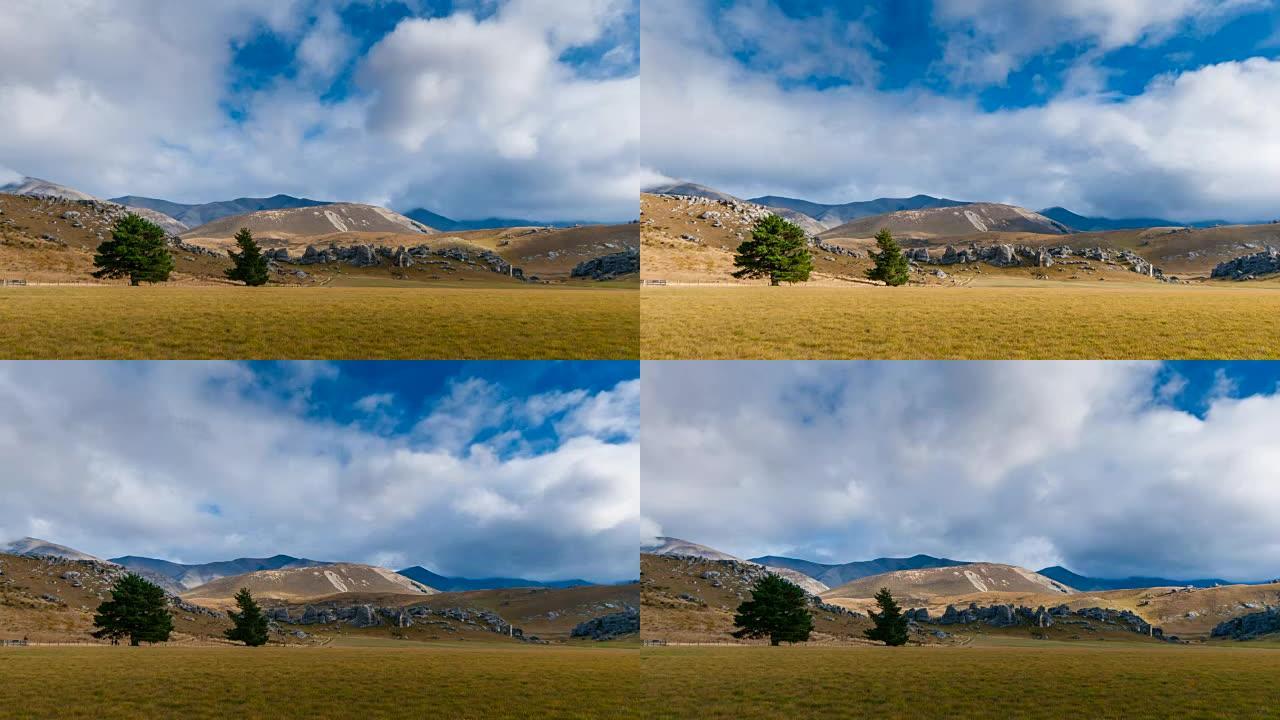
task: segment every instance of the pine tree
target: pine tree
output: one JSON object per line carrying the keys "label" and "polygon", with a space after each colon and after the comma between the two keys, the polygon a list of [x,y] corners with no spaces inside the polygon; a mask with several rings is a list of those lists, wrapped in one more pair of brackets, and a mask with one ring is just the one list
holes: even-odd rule
{"label": "pine tree", "polygon": [[225,271],[225,276],[232,280],[241,281],[248,286],[260,286],[268,283],[269,273],[268,263],[248,228],[241,228],[235,236],[235,240],[241,251],[237,254],[234,250],[229,253],[233,263],[234,267]]}
{"label": "pine tree", "polygon": [[865,631],[865,636],[870,639],[883,642],[889,646],[898,646],[905,645],[908,640],[908,625],[906,617],[902,615],[901,609],[894,599],[889,589],[885,587],[880,589],[875,596],[875,600],[881,611],[880,613],[873,612],[869,613],[875,627]]}
{"label": "pine tree", "polygon": [[741,629],[732,634],[739,638],[754,638],[769,637],[772,645],[776,646],[781,642],[806,642],[813,628],[813,619],[807,607],[809,601],[804,591],[796,585],[773,574],[767,574],[756,583],[752,591],[752,599],[741,603],[734,618],[734,624]]}
{"label": "pine tree", "polygon": [[907,259],[889,229],[883,227],[875,236],[880,252],[871,254],[875,265],[872,269],[868,270],[867,275],[870,279],[883,281],[890,286],[899,286],[908,283],[910,267]]}
{"label": "pine tree", "polygon": [[266,644],[268,640],[268,622],[260,607],[253,598],[248,588],[241,588],[234,598],[241,612],[228,611],[228,614],[234,627],[225,631],[225,636],[230,640],[243,642],[246,646],[254,647]]}
{"label": "pine tree", "polygon": [[168,247],[164,230],[157,225],[133,213],[129,213],[115,222],[111,239],[100,244],[94,259],[95,266],[100,268],[92,274],[97,278],[110,278],[129,277],[132,285],[136,286],[143,282],[166,282],[174,268],[174,261]]}
{"label": "pine tree", "polygon": [[95,638],[109,638],[113,640],[128,637],[131,645],[137,646],[142,642],[154,643],[167,641],[173,629],[172,618],[168,609],[168,599],[161,588],[136,574],[130,573],[120,578],[112,588],[112,599],[100,604],[93,621],[98,630],[92,633]]}
{"label": "pine tree", "polygon": [[751,239],[744,241],[738,248],[733,263],[741,269],[732,274],[737,278],[755,278],[768,277],[774,287],[783,282],[793,283],[807,281],[813,268],[812,258],[804,230],[776,215],[768,215],[757,222]]}

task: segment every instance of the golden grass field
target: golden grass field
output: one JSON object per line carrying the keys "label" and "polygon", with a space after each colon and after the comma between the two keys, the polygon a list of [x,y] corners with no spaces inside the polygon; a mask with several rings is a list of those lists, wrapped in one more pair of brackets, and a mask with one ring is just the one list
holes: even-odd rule
{"label": "golden grass field", "polygon": [[674,720],[695,717],[701,720],[823,717],[927,719],[1008,718],[1274,718],[1280,705],[1280,649],[1275,646],[1217,646],[1195,647],[1142,644],[1003,640],[980,646],[950,647],[684,647],[644,648],[641,660],[647,718]]}
{"label": "golden grass field", "polygon": [[626,359],[638,357],[638,293],[624,285],[541,287],[478,284],[474,287],[325,287],[321,288],[201,286],[143,287],[108,286],[0,288],[0,357],[11,359]]}
{"label": "golden grass field", "polygon": [[367,640],[340,646],[312,648],[174,647],[40,647],[0,650],[0,717],[123,719],[144,718],[361,718],[370,720],[385,718],[641,718],[636,700],[640,689],[639,652],[635,645],[601,648],[525,646],[502,644],[457,646]]}
{"label": "golden grass field", "polygon": [[1013,281],[1005,285],[953,287],[712,286],[645,287],[641,300],[641,355],[650,359],[1280,359],[1280,288],[1271,282],[1247,287],[1214,284],[1190,286],[1116,282],[1101,284]]}

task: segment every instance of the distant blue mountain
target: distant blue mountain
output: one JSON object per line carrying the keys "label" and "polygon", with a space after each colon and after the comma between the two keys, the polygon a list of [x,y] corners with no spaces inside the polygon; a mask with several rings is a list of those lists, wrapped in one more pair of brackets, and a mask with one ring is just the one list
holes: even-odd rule
{"label": "distant blue mountain", "polygon": [[867,561],[858,561],[841,564],[826,564],[792,558],[773,556],[764,556],[750,559],[765,566],[784,568],[798,571],[833,588],[861,578],[896,571],[959,566],[969,564],[968,562],[939,558],[921,554],[906,558],[879,558]]}
{"label": "distant blue mountain", "polygon": [[439,231],[448,232],[460,232],[475,230],[515,227],[570,227],[592,223],[574,221],[547,221],[513,218],[490,218],[475,220],[455,220],[422,208],[403,213],[408,217]]}
{"label": "distant blue mountain", "polygon": [[269,558],[243,558],[199,564],[182,564],[160,559],[135,556],[111,558],[113,562],[135,571],[143,571],[168,578],[182,588],[190,589],[220,578],[265,570],[277,570],[321,566],[329,563],[284,555],[276,555]]}
{"label": "distant blue mountain", "polygon": [[593,583],[579,579],[561,581],[543,582],[517,578],[493,578],[473,579],[442,576],[419,566],[415,566],[398,571],[402,575],[415,581],[444,592],[461,592],[465,591],[524,587],[535,588],[564,588],[593,585]]}
{"label": "distant blue mountain", "polygon": [[1038,211],[1040,214],[1063,224],[1076,231],[1089,232],[1131,229],[1142,229],[1154,227],[1191,227],[1204,228],[1232,224],[1222,220],[1214,220],[1183,222],[1157,218],[1139,218],[1117,219],[1082,216],[1061,207],[1053,207]]}
{"label": "distant blue mountain", "polygon": [[1159,587],[1180,587],[1191,586],[1204,588],[1224,585],[1237,584],[1226,580],[1214,578],[1206,579],[1183,580],[1155,577],[1132,577],[1116,579],[1097,578],[1082,576],[1059,566],[1053,566],[1037,571],[1042,575],[1081,591],[1097,591]]}
{"label": "distant blue mountain", "polygon": [[827,227],[835,227],[857,219],[907,210],[916,210],[963,206],[971,203],[924,195],[917,195],[907,198],[879,198],[867,201],[859,201],[842,204],[825,204],[799,199],[777,196],[763,196],[750,199],[750,202],[771,207],[788,209],[801,213],[821,222]]}
{"label": "distant blue mountain", "polygon": [[332,203],[288,196],[280,194],[267,198],[239,198],[234,200],[197,204],[183,204],[160,199],[135,196],[126,196],[112,199],[112,201],[127,206],[151,209],[174,218],[185,224],[190,228],[195,228],[222,218],[266,210],[281,210],[326,205]]}

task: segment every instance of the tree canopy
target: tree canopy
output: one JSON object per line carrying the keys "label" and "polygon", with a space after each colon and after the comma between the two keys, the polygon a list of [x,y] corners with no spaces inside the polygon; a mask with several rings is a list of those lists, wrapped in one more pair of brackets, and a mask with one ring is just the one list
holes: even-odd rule
{"label": "tree canopy", "polygon": [[804,231],[798,226],[772,213],[756,223],[751,238],[740,244],[733,262],[740,269],[732,274],[737,278],[759,278],[768,277],[774,286],[784,282],[792,283],[808,281],[813,268],[812,258]]}
{"label": "tree canopy", "polygon": [[884,587],[879,590],[875,596],[875,600],[880,610],[879,614],[873,611],[869,613],[875,627],[865,631],[865,636],[870,639],[883,642],[889,646],[898,646],[905,645],[908,640],[908,622],[888,588]]}
{"label": "tree canopy", "polygon": [[236,595],[235,600],[240,612],[229,611],[228,614],[233,624],[232,628],[225,631],[225,636],[231,640],[241,642],[248,646],[253,647],[261,646],[267,643],[269,630],[267,619],[247,588],[241,588]]}
{"label": "tree canopy", "polygon": [[232,250],[229,254],[234,266],[224,272],[229,279],[243,282],[248,286],[261,286],[267,284],[269,277],[269,269],[267,259],[263,255],[251,232],[248,228],[241,228],[235,236],[235,240],[240,250],[239,254]]}
{"label": "tree canopy", "polygon": [[154,643],[167,641],[173,629],[173,624],[165,592],[158,586],[133,573],[129,573],[120,578],[112,588],[112,598],[100,604],[94,617],[94,626],[100,628],[91,634],[95,637],[116,640],[128,637],[132,646],[137,646],[142,642]]}
{"label": "tree canopy", "polygon": [[880,252],[871,254],[875,266],[867,271],[867,275],[870,279],[883,281],[890,286],[901,286],[908,282],[910,270],[909,262],[888,228],[882,228],[875,237]]}
{"label": "tree canopy", "polygon": [[813,620],[808,608],[808,599],[805,592],[798,586],[774,574],[767,574],[756,583],[752,591],[752,599],[740,603],[733,622],[739,629],[732,634],[740,638],[757,638],[768,637],[772,645],[777,645],[781,642],[806,642],[813,629]]}
{"label": "tree canopy", "polygon": [[164,229],[134,213],[129,213],[117,220],[113,228],[112,237],[100,244],[94,258],[94,264],[99,269],[92,274],[97,278],[115,278],[128,277],[132,285],[138,285],[142,282],[154,283],[167,281],[174,268],[174,260],[169,250]]}

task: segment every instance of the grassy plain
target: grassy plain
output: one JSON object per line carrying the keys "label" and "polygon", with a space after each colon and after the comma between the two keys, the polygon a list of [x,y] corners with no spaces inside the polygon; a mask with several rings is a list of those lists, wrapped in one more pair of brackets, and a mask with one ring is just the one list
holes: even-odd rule
{"label": "grassy plain", "polygon": [[600,648],[465,644],[459,646],[366,640],[339,646],[312,648],[270,647],[250,649],[241,647],[43,647],[0,649],[0,717],[120,718],[177,717],[188,719],[237,717],[282,719],[287,718],[641,718],[636,701],[640,691],[639,652],[634,646]]}
{"label": "grassy plain", "polygon": [[1009,280],[1003,285],[883,288],[851,285],[846,287],[688,286],[646,287],[641,294],[641,354],[646,359],[1182,359],[1280,359],[1280,287],[1272,283],[1244,287],[1215,284],[1187,286],[1140,282],[1080,283]]}
{"label": "grassy plain", "polygon": [[1189,647],[1148,644],[1023,641],[1009,639],[979,646],[951,647],[684,647],[644,648],[641,661],[647,717],[658,719],[696,717],[703,720],[793,717],[860,717],[917,719],[1016,718],[1274,718],[1280,698],[1280,651],[1272,647],[1226,646]]}
{"label": "grassy plain", "polygon": [[11,359],[531,359],[626,359],[638,357],[638,292],[623,285],[584,287],[522,287],[468,283],[469,287],[284,287],[248,288],[220,286],[127,287],[117,286],[0,288],[0,357]]}

